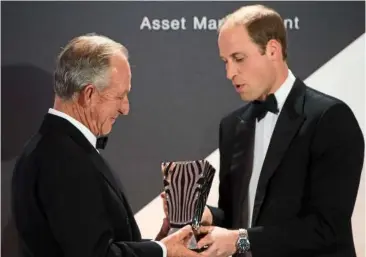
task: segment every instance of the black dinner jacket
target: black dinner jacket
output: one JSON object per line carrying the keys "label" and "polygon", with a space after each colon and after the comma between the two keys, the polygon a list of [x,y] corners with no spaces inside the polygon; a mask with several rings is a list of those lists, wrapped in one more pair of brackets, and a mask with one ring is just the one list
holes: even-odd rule
{"label": "black dinner jacket", "polygon": [[140,232],[126,198],[118,181],[102,157],[78,129],[67,120],[47,113],[39,131],[27,144],[16,164],[12,181],[12,209],[19,237],[21,253],[28,257],[78,257],[83,256],[87,257],[98,256],[115,257],[120,256],[159,257],[163,256],[161,247],[155,242],[141,240]]}
{"label": "black dinner jacket", "polygon": [[[274,130],[262,168],[256,193],[251,227],[248,231],[253,257],[356,257],[352,235],[351,218],[358,190],[364,158],[364,139],[356,118],[349,107],[340,100],[307,87],[301,80],[297,78],[280,114]],[[220,126],[219,142],[220,160],[219,209],[210,207],[214,217],[214,224],[230,228],[241,228],[242,224],[243,201],[247,194],[248,188],[243,186],[242,180],[248,172],[249,165],[243,165],[239,172],[231,170],[237,129],[242,125],[241,132],[251,121],[253,104],[249,103],[222,119]],[[253,162],[249,157],[243,162],[247,164]],[[255,133],[246,133],[244,137],[250,135]],[[246,151],[253,151],[247,147]]]}

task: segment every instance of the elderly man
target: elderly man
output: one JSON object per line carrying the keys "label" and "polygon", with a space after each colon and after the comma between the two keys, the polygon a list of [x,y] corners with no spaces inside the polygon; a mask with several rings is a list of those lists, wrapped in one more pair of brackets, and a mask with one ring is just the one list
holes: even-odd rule
{"label": "elderly man", "polygon": [[192,232],[188,226],[167,237],[160,235],[161,241],[142,240],[139,229],[124,193],[112,171],[97,150],[98,138],[111,132],[113,124],[119,115],[127,115],[129,111],[128,94],[131,88],[131,74],[126,47],[106,37],[97,35],[85,35],[73,39],[62,51],[58,57],[56,66],[54,87],[55,95],[54,107],[49,110],[38,132],[26,145],[16,164],[12,182],[12,205],[14,217],[19,236],[21,250],[24,256],[48,257],[53,256],[65,257],[96,256],[116,257],[121,256],[159,257],[168,256],[194,257],[198,255],[185,247]]}
{"label": "elderly man", "polygon": [[227,78],[231,81],[237,93],[247,104],[222,119],[220,126],[220,179],[218,208],[207,208],[203,219],[205,223],[223,227],[202,228],[202,232],[211,232],[200,241],[198,246],[210,245],[202,255],[211,257],[237,254],[241,256],[266,257],[356,257],[352,235],[351,218],[358,190],[364,158],[364,140],[362,132],[352,111],[345,103],[335,98],[310,88],[292,73],[287,64],[287,47],[286,30],[281,16],[273,9],[260,5],[250,5],[239,9],[224,19],[219,30],[218,43],[220,55],[226,67]]}

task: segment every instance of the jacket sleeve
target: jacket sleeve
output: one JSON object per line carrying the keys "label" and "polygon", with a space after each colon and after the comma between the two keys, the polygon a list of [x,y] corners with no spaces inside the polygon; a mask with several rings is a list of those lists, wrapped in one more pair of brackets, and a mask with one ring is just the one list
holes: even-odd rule
{"label": "jacket sleeve", "polygon": [[63,252],[65,257],[78,257],[82,256],[95,257],[163,257],[163,252],[162,247],[155,242],[150,241],[132,242],[115,242],[113,230],[107,218],[108,216],[103,202],[101,190],[100,175],[87,158],[83,158],[65,151],[62,155],[58,154],[48,154],[47,160],[42,159],[38,163],[39,168],[38,185],[37,189],[40,204],[49,223],[50,229]]}

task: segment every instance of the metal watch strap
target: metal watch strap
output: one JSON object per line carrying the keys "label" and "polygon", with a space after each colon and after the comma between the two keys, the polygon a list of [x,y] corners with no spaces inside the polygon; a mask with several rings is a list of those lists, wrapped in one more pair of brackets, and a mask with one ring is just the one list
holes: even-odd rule
{"label": "metal watch strap", "polygon": [[239,231],[239,236],[240,238],[244,238],[247,239],[248,237],[247,230],[240,228]]}
{"label": "metal watch strap", "polygon": [[241,228],[241,229],[237,230],[239,231],[239,235],[237,243],[237,251],[239,254],[244,253],[249,251],[250,247],[250,243],[249,243],[247,230]]}

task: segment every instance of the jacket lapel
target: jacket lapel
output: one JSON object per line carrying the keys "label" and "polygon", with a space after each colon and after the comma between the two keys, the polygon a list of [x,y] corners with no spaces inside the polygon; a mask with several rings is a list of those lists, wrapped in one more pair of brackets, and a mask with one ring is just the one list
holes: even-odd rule
{"label": "jacket lapel", "polygon": [[278,119],[272,135],[265,159],[262,168],[258,184],[257,189],[253,211],[252,222],[252,226],[256,225],[259,213],[265,198],[268,184],[275,171],[281,162],[291,142],[303,123],[305,119],[303,112],[303,108],[305,89],[305,85],[298,79],[297,79],[285,103]]}
{"label": "jacket lapel", "polygon": [[131,230],[132,235],[135,240],[141,240],[141,234],[136,222],[134,218],[134,215],[126,197],[124,193],[123,187],[116,176],[113,173],[113,171],[108,164],[104,159],[97,151],[93,151],[90,155],[91,160],[103,176],[103,177],[106,182],[118,196],[127,212],[128,216],[125,221],[130,224]]}
{"label": "jacket lapel", "polygon": [[117,179],[113,175],[111,170],[92,144],[88,141],[81,131],[65,119],[51,114],[46,114],[44,120],[40,129],[40,134],[51,133],[56,133],[65,134],[69,136],[89,155],[90,159],[101,173],[106,181],[111,187],[127,207],[128,205],[122,193],[122,187],[119,187]]}
{"label": "jacket lapel", "polygon": [[90,153],[90,158],[91,160],[103,176],[103,177],[107,183],[115,192],[124,204],[126,204],[125,200],[122,194],[122,189],[117,183],[117,178],[113,175],[111,170],[102,157],[97,151],[95,151]]}
{"label": "jacket lapel", "polygon": [[248,211],[246,199],[247,199],[248,189],[252,171],[254,142],[255,126],[255,120],[253,116],[253,106],[250,102],[241,115],[237,116],[237,124],[236,122],[233,144],[232,156],[230,168],[231,177],[233,188],[234,195],[238,197],[238,202],[242,204],[234,205],[233,214],[234,212],[233,222],[234,227],[246,223]]}

